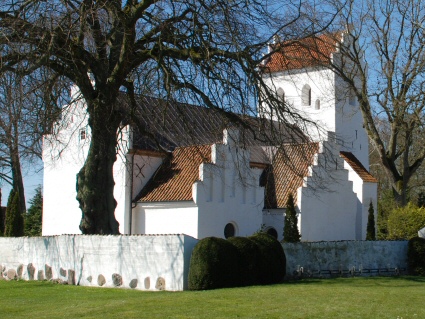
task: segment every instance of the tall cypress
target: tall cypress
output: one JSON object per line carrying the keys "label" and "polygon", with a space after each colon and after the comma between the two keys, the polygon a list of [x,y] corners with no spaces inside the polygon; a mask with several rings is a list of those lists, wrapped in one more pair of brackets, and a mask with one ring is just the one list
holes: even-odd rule
{"label": "tall cypress", "polygon": [[368,213],[367,232],[366,236],[366,240],[376,240],[375,223],[374,208],[372,202],[370,202]]}
{"label": "tall cypress", "polygon": [[298,221],[297,214],[295,208],[294,199],[292,194],[289,194],[289,196],[286,205],[286,209],[285,213],[283,238],[284,242],[299,242],[301,237],[301,236],[298,229]]}
{"label": "tall cypress", "polygon": [[12,189],[9,195],[7,208],[6,211],[5,224],[5,228],[4,235],[7,237],[16,237],[23,236],[24,232],[24,218],[21,213],[19,197],[19,192]]}

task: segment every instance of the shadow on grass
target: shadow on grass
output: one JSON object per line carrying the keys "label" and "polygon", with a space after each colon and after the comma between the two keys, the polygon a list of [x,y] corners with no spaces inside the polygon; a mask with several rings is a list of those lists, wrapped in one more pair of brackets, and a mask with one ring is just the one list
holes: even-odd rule
{"label": "shadow on grass", "polygon": [[390,285],[394,284],[394,286],[408,286],[408,282],[417,283],[425,283],[425,277],[417,276],[373,276],[369,277],[345,277],[323,278],[324,279],[316,278],[305,278],[297,280],[290,280],[282,283],[288,285],[308,285],[312,284],[317,285],[323,284],[324,285],[340,285],[344,283],[352,285],[373,285],[377,284],[382,285]]}

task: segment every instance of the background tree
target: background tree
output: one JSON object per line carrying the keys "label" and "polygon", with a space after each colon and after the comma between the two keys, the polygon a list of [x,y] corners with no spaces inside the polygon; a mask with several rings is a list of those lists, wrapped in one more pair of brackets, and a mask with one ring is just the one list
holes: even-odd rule
{"label": "background tree", "polygon": [[392,240],[408,240],[418,236],[418,231],[425,227],[425,208],[420,208],[413,204],[414,203],[410,203],[404,207],[396,208],[392,210],[388,219],[388,234],[387,239]]}
{"label": "background tree", "polygon": [[24,236],[42,236],[42,213],[43,201],[42,190],[41,186],[36,187],[36,192],[33,198],[29,202],[30,206],[25,215],[24,224],[25,224],[24,229]]}
{"label": "background tree", "polygon": [[[50,1],[5,0],[0,6],[0,39],[2,54],[0,72],[11,70],[19,74],[27,74],[45,68],[55,73],[59,79],[65,77],[77,85],[87,105],[88,122],[91,132],[90,148],[84,165],[77,176],[77,196],[82,212],[80,228],[83,233],[113,234],[118,233],[118,224],[114,215],[116,204],[113,194],[114,183],[112,169],[116,159],[117,135],[120,126],[130,121],[144,129],[136,115],[135,93],[147,94],[173,101],[186,101],[215,109],[249,129],[248,125],[232,113],[255,115],[257,102],[266,100],[275,107],[285,123],[294,123],[290,118],[296,115],[269,90],[256,70],[262,59],[261,51],[277,32],[292,36],[310,35],[320,31],[315,28],[314,21],[305,19],[307,15],[317,15],[318,8],[327,13],[327,8],[304,2],[303,6],[292,2],[248,0],[241,1],[205,0],[166,0],[162,1],[74,0]],[[121,91],[125,91],[132,103],[130,109],[124,109],[118,98]],[[332,20],[333,16],[323,13],[320,20]]]}
{"label": "background tree", "polygon": [[301,237],[299,233],[298,226],[298,222],[297,213],[295,208],[294,199],[292,193],[290,193],[286,205],[284,223],[284,227],[283,238],[284,242],[299,242]]}
{"label": "background tree", "polygon": [[16,237],[23,236],[24,232],[24,218],[22,214],[22,210],[20,206],[20,197],[19,192],[12,189],[9,195],[7,207],[6,211],[4,236],[9,237]]}
{"label": "background tree", "polygon": [[368,216],[367,229],[366,240],[376,240],[375,218],[373,203],[371,201],[369,207],[368,212]]}
{"label": "background tree", "polygon": [[[363,118],[365,128],[380,162],[386,173],[396,201],[402,206],[408,202],[408,189],[413,176],[421,166],[425,158],[424,137],[425,139],[424,123],[425,89],[424,91],[425,49],[424,25],[425,21],[425,7],[423,1],[379,0],[358,2],[351,0],[341,11],[340,28],[345,29],[344,40],[340,47],[340,52],[334,56],[332,61],[328,60],[323,64],[329,66],[343,81],[346,85],[347,92],[351,91],[357,98]],[[384,122],[385,129],[381,129]],[[340,32],[338,37],[341,42]]]}

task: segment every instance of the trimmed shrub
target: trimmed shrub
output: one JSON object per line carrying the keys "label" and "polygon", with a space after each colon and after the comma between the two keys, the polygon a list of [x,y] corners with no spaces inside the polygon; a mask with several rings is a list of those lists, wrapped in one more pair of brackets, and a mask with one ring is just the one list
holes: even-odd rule
{"label": "trimmed shrub", "polygon": [[390,214],[388,220],[388,235],[387,239],[396,240],[408,240],[417,236],[419,230],[425,227],[425,208],[420,208],[410,202],[407,206],[394,209]]}
{"label": "trimmed shrub", "polygon": [[227,240],[234,246],[235,246],[239,253],[239,285],[244,286],[259,284],[258,276],[260,272],[259,268],[260,252],[258,247],[256,243],[250,239],[246,237],[231,237]]}
{"label": "trimmed shrub", "polygon": [[188,278],[188,288],[191,290],[203,290],[237,286],[239,283],[239,275],[238,273],[239,267],[238,263],[239,259],[239,254],[237,248],[224,239],[213,237],[208,237],[199,241],[194,248],[190,262],[190,266]]}
{"label": "trimmed shrub", "polygon": [[282,245],[273,237],[265,233],[259,233],[249,237],[249,238],[256,243],[260,253],[258,279],[260,284],[273,284],[282,282],[286,273],[286,257],[284,253]]}
{"label": "trimmed shrub", "polygon": [[408,251],[407,255],[408,259],[408,266],[409,274],[416,275],[425,276],[425,238],[413,237],[415,238],[410,239],[408,243]]}

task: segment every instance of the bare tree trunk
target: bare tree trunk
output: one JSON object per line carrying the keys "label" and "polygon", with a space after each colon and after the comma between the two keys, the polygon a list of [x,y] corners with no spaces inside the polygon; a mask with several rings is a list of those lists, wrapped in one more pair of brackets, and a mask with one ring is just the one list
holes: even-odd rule
{"label": "bare tree trunk", "polygon": [[77,196],[82,212],[82,219],[79,227],[83,234],[119,234],[119,224],[115,218],[114,212],[117,204],[113,194],[114,187],[113,166],[116,159],[117,136],[116,136],[120,121],[120,117],[112,110],[110,105],[102,105],[98,102],[94,102],[91,108],[89,123],[91,130],[91,141],[88,155],[84,165],[77,175]]}

